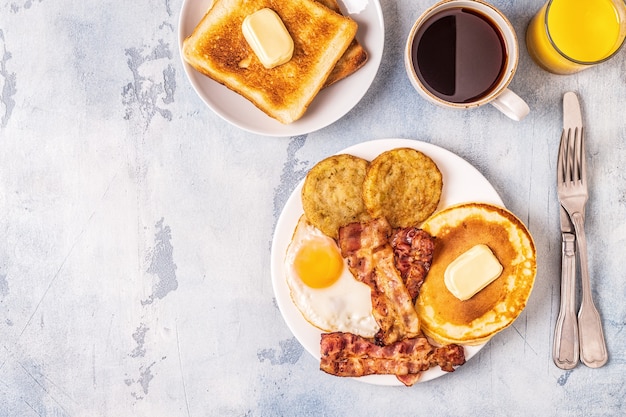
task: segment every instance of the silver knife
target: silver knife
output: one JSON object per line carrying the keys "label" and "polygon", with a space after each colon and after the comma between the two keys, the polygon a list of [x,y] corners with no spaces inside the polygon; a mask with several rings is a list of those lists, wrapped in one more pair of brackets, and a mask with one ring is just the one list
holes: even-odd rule
{"label": "silver knife", "polygon": [[[562,259],[560,308],[556,324],[553,345],[553,361],[560,369],[572,369],[577,365],[579,358],[579,344],[578,325],[576,313],[576,246],[574,229],[567,211],[559,203],[561,233],[562,237]],[[565,93],[563,100],[563,130],[577,127],[582,128],[582,117],[579,104],[575,94]]]}
{"label": "silver knife", "polygon": [[567,370],[572,369],[578,364],[579,356],[578,323],[575,309],[576,287],[576,255],[575,234],[568,214],[563,207],[559,204],[560,210],[560,220],[562,236],[562,257],[561,280],[560,308],[556,323],[553,344],[553,360],[557,367]]}
{"label": "silver knife", "polygon": [[[570,238],[566,235],[575,230],[575,252],[580,261],[582,285],[582,302],[577,316],[578,328],[578,337],[574,338],[575,332],[569,328],[572,321],[565,317],[561,325],[557,319],[553,355],[558,366],[557,358],[566,366],[576,366],[569,357],[565,357],[572,348],[560,346],[577,339],[579,350],[578,355],[584,364],[593,368],[602,367],[607,361],[608,357],[602,327],[601,318],[593,303],[589,282],[586,242],[584,231],[584,208],[587,197],[587,191],[586,178],[571,187],[570,192],[558,185],[561,204],[560,210],[564,210],[563,203],[568,202],[566,213],[561,212],[561,219],[562,233],[564,237],[564,258],[563,274],[567,275],[570,268],[568,247]],[[564,94],[563,103],[563,116],[564,132],[580,132],[580,142],[575,146],[581,146],[584,154],[584,132],[579,102],[575,93],[569,92]],[[570,303],[574,304],[575,292],[575,284],[569,284],[568,279],[575,280],[575,272],[566,278],[562,286],[565,290],[561,293],[564,316],[570,315]],[[570,218],[570,212],[576,220],[575,225],[565,221]],[[582,175],[585,175],[585,162],[583,158],[582,163]],[[571,189],[576,189],[573,195]],[[567,137],[564,133],[562,140]],[[565,356],[559,358],[560,353]]]}
{"label": "silver knife", "polygon": [[[575,222],[582,229],[582,233],[575,226],[576,236],[577,255],[581,269],[582,298],[577,318],[578,324],[578,333],[579,355],[582,362],[588,367],[595,368],[603,366],[608,361],[608,356],[603,332],[601,319],[592,299],[587,262],[587,251],[583,220]],[[582,133],[582,145],[584,159],[584,132],[580,107],[577,95],[572,92],[566,92],[563,99],[564,121],[564,128],[575,128]],[[572,213],[579,219],[584,219],[584,203],[580,213]],[[583,159],[583,176],[585,171]],[[587,179],[582,179],[585,184]]]}

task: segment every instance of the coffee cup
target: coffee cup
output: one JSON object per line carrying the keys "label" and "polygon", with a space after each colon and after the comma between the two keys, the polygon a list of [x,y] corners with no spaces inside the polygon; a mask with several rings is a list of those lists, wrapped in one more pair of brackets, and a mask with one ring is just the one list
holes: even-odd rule
{"label": "coffee cup", "polygon": [[519,53],[519,48],[515,31],[508,19],[495,7],[480,0],[443,0],[426,10],[414,23],[407,40],[404,57],[406,72],[412,84],[419,94],[429,101],[444,107],[465,109],[477,107],[489,103],[510,118],[517,121],[521,120],[530,112],[526,102],[508,88],[517,68]]}

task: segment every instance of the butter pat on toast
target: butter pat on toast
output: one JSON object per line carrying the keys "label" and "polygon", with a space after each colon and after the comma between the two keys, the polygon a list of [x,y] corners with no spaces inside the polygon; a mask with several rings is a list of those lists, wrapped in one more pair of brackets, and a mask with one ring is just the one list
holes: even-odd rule
{"label": "butter pat on toast", "polygon": [[[216,0],[193,32],[183,43],[183,54],[185,61],[197,70],[245,97],[265,113],[283,123],[290,123],[302,117],[310,103],[323,86],[338,61],[352,42],[357,30],[357,24],[351,19],[333,11],[313,0]],[[278,14],[294,41],[294,52],[290,61],[270,69],[265,68],[246,41],[242,32],[243,19],[262,8],[269,8]]]}

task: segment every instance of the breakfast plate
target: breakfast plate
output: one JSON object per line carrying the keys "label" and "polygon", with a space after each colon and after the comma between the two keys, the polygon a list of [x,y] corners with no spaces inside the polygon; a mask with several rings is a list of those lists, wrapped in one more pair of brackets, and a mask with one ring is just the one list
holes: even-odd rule
{"label": "breakfast plate", "polygon": [[304,116],[291,124],[283,124],[265,114],[245,98],[197,71],[187,64],[182,57],[182,44],[184,39],[191,34],[211,5],[213,0],[184,0],[179,19],[179,49],[184,70],[195,91],[208,107],[226,121],[246,131],[267,136],[295,136],[309,133],[330,125],[345,115],[359,102],[371,85],[380,65],[384,44],[384,22],[379,0],[337,0],[343,12],[357,22],[359,26],[356,37],[368,53],[368,59],[364,66],[348,77],[320,91],[313,100]]}
{"label": "breakfast plate", "polygon": [[[450,151],[429,143],[406,139],[379,139],[358,144],[338,152],[350,154],[369,160],[373,159],[379,154],[387,150],[403,147],[414,148],[429,156],[437,165],[443,176],[444,184],[438,210],[464,202],[479,202],[488,203],[504,207],[502,200],[494,188],[482,174],[468,162]],[[300,181],[288,199],[278,220],[274,233],[271,251],[271,277],[277,304],[288,327],[305,349],[316,359],[320,359],[320,339],[322,331],[307,322],[292,301],[283,266],[286,252],[299,219],[303,214],[301,192],[304,181]],[[371,375],[357,378],[361,381],[377,385],[403,385],[394,375]],[[424,372],[418,382],[424,382],[447,374],[437,367]],[[465,346],[466,360],[472,358],[485,344],[474,346]]]}

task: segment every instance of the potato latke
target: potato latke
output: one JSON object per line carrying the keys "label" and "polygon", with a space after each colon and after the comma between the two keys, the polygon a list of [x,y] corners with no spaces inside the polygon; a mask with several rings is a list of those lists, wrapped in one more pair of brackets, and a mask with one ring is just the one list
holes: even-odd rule
{"label": "potato latke", "polygon": [[432,159],[418,150],[407,148],[397,148],[382,153],[370,163],[363,185],[363,199],[369,213],[373,218],[385,217],[393,228],[401,227],[418,226],[436,210],[441,196],[443,185],[442,174]]}
{"label": "potato latke", "polygon": [[302,190],[301,198],[304,212],[309,222],[329,236],[336,239],[340,227],[353,222],[361,222],[370,219],[369,215],[363,203],[362,186],[367,170],[369,162],[364,159],[349,154],[340,154],[326,158],[315,165],[307,175]]}

